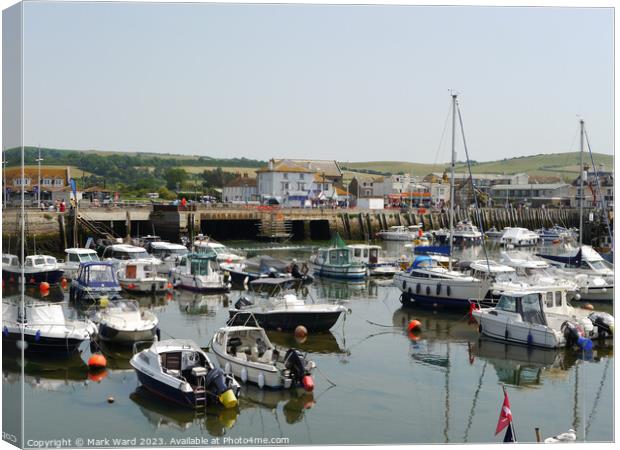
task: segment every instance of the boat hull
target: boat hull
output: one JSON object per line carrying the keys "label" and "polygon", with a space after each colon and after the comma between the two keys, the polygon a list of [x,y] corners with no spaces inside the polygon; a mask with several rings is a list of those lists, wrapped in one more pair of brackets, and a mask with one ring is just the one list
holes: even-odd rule
{"label": "boat hull", "polygon": [[154,340],[156,333],[156,326],[146,330],[140,330],[136,331],[132,330],[119,330],[111,327],[104,323],[99,324],[99,338],[105,341],[122,344],[131,344],[140,341],[149,341]]}
{"label": "boat hull", "polygon": [[70,355],[79,351],[81,345],[86,339],[68,338],[70,339],[60,338],[53,338],[41,336],[37,339],[35,335],[31,334],[24,334],[22,339],[22,334],[15,332],[3,332],[3,351],[14,353],[20,353],[23,346],[25,354],[43,354],[47,355],[51,354],[58,355]]}
{"label": "boat hull", "polygon": [[[411,306],[415,305],[439,308],[469,309],[471,299],[483,299],[487,297],[488,289],[486,286],[480,284],[466,283],[456,281],[451,283],[450,280],[444,280],[439,284],[435,283],[431,283],[423,279],[403,276],[400,277],[396,276],[395,282],[403,293],[401,299],[401,303],[405,306]],[[450,291],[448,295],[448,286]]]}
{"label": "boat hull", "polygon": [[[196,405],[196,395],[192,392],[185,392],[158,380],[134,367],[139,381],[142,386],[150,392],[155,395],[184,407],[194,409],[202,405]],[[207,402],[209,398],[207,395]]]}
{"label": "boat hull", "polygon": [[610,287],[600,287],[602,288],[595,287],[591,287],[586,290],[580,291],[580,301],[613,301],[614,297],[614,287],[612,286]]}
{"label": "boat hull", "polygon": [[323,264],[319,264],[313,263],[312,266],[313,273],[317,276],[324,277],[342,279],[361,279],[367,277],[368,272],[365,267],[361,267],[353,266],[355,267],[339,266],[331,266]]}
{"label": "boat hull", "polygon": [[[38,285],[42,282],[46,282],[52,285],[59,283],[63,275],[63,270],[56,269],[58,270],[53,270],[29,273],[27,272],[24,274],[25,278],[25,284],[30,285]],[[14,271],[3,269],[2,274],[3,281],[10,283],[18,283],[22,275],[21,271],[14,272]]]}
{"label": "boat hull", "polygon": [[165,292],[167,289],[167,281],[163,280],[141,280],[143,281],[134,280],[128,281],[119,279],[119,283],[122,289],[128,292],[135,293],[150,293]]}
{"label": "boat hull", "polygon": [[264,382],[263,388],[272,389],[282,389],[291,387],[292,383],[290,378],[285,386],[285,380],[277,369],[267,370],[261,368],[251,363],[241,361],[228,355],[222,354],[220,350],[213,347],[212,349],[221,367],[224,368],[229,367],[232,374],[238,379],[242,379],[242,372],[245,370],[247,382],[255,384],[260,386],[259,381],[259,375],[262,374]]}
{"label": "boat hull", "polygon": [[246,312],[233,309],[229,311],[230,320],[228,325],[244,325],[248,323],[254,323],[251,319],[252,314],[256,319],[259,326],[268,330],[274,330],[291,331],[300,325],[304,326],[308,332],[314,332],[327,331],[333,327],[343,312],[342,310],[325,312],[292,312],[288,311],[268,313],[262,313],[255,310]]}

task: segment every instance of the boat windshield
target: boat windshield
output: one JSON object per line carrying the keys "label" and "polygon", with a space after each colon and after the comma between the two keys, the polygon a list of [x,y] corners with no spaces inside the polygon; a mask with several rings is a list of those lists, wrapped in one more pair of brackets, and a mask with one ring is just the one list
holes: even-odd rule
{"label": "boat windshield", "polygon": [[191,260],[191,273],[194,275],[208,275],[212,272],[217,270],[217,266],[215,262],[209,259],[205,258],[195,258]]}
{"label": "boat windshield", "polygon": [[609,263],[606,261],[602,260],[598,260],[596,261],[588,261],[591,267],[596,270],[604,270],[608,269],[613,270],[613,266]]}
{"label": "boat windshield", "polygon": [[534,294],[527,294],[521,297],[521,314],[523,321],[528,323],[546,325],[544,314],[541,306],[539,294],[532,293]]}
{"label": "boat windshield", "polygon": [[510,312],[516,312],[516,297],[511,296],[507,295],[502,295],[499,300],[496,306],[496,309],[499,310]]}
{"label": "boat windshield", "polygon": [[90,266],[88,272],[88,282],[115,282],[113,271],[111,267],[107,266]]}
{"label": "boat windshield", "polygon": [[167,249],[161,248],[163,249],[153,249],[152,254],[154,256],[161,258],[165,258],[171,256],[183,256],[189,253],[189,250],[186,248],[171,249]]}
{"label": "boat windshield", "polygon": [[81,254],[77,255],[79,259],[80,262],[99,261],[99,256],[95,253],[88,253],[84,254]]}
{"label": "boat windshield", "polygon": [[334,249],[329,252],[330,264],[334,264],[341,265],[349,263],[349,253],[348,249]]}

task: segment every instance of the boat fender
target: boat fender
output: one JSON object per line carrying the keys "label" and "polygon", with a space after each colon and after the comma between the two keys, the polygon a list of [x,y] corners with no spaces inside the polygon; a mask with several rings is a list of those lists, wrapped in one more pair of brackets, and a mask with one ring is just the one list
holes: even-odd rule
{"label": "boat fender", "polygon": [[577,340],[577,346],[582,350],[587,351],[591,351],[592,349],[593,344],[591,339],[585,338],[580,336]]}
{"label": "boat fender", "polygon": [[506,326],[505,335],[505,339],[508,340],[509,338],[509,332],[507,327]]}
{"label": "boat fender", "polygon": [[436,295],[438,295],[439,296],[441,292],[441,286],[442,288],[441,284],[438,284],[436,287]]}
{"label": "boat fender", "polygon": [[161,331],[159,327],[158,326],[155,330],[155,332],[156,340],[159,341],[161,340]]}
{"label": "boat fender", "polygon": [[451,287],[449,286],[447,286],[446,291],[448,298],[451,294]]}
{"label": "boat fender", "polygon": [[416,284],[416,294],[419,294],[421,289],[421,285],[419,284],[420,283]]}
{"label": "boat fender", "polygon": [[402,287],[404,291],[407,287],[407,285],[406,281],[403,281],[402,286]]}
{"label": "boat fender", "polygon": [[39,342],[41,337],[41,333],[40,330],[37,330],[35,334],[35,342]]}
{"label": "boat fender", "polygon": [[265,384],[265,380],[264,375],[262,372],[258,374],[258,385],[260,389],[263,389]]}
{"label": "boat fender", "polygon": [[230,374],[231,372],[231,367],[230,362],[226,362],[224,369],[224,371],[226,374]]}
{"label": "boat fender", "polygon": [[9,336],[9,332],[7,327],[5,325],[3,328],[3,335],[4,337],[8,337]]}
{"label": "boat fender", "polygon": [[247,376],[248,378],[247,370],[244,366],[241,371],[241,379],[245,384],[247,381]]}
{"label": "boat fender", "polygon": [[527,337],[527,344],[528,346],[532,346],[533,344],[533,337],[530,330]]}
{"label": "boat fender", "polygon": [[429,296],[431,292],[431,290],[430,286],[426,286],[426,295]]}
{"label": "boat fender", "polygon": [[151,286],[151,292],[154,294],[156,291],[156,285],[154,282]]}

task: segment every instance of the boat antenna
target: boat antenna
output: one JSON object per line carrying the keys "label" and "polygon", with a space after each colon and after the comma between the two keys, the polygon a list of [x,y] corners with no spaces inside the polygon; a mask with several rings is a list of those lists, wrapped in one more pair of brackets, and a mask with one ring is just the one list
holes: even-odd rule
{"label": "boat antenna", "polygon": [[[456,106],[458,114],[464,148],[465,152],[468,171],[470,181],[473,195],[477,219],[480,230],[484,237],[483,224],[481,218],[480,210],[476,194],[476,189],[471,169],[470,159],[468,153],[462,118],[460,109],[457,101]],[[487,265],[490,277],[491,272],[489,259],[488,254],[484,240],[482,238],[482,245]]]}
{"label": "boat antenna", "polygon": [[579,213],[579,248],[581,249],[583,242],[583,211],[584,189],[584,164],[583,160],[584,144],[584,120],[580,118],[580,184],[580,189],[579,204],[580,208]]}
{"label": "boat antenna", "polygon": [[455,149],[456,110],[457,94],[451,91],[452,101],[452,123],[451,152],[451,164],[450,187],[450,204],[449,223],[450,227],[449,242],[450,255],[449,260],[449,270],[452,271],[453,236],[454,226],[454,201],[455,191],[454,187],[455,165],[456,154]]}

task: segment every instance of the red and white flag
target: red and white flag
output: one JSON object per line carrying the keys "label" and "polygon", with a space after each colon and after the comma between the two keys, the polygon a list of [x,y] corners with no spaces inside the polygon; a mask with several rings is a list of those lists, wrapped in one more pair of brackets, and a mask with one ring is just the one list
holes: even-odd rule
{"label": "red and white flag", "polygon": [[495,435],[499,434],[502,430],[506,428],[512,421],[512,414],[510,408],[510,404],[507,393],[504,390],[504,399],[496,429]]}

